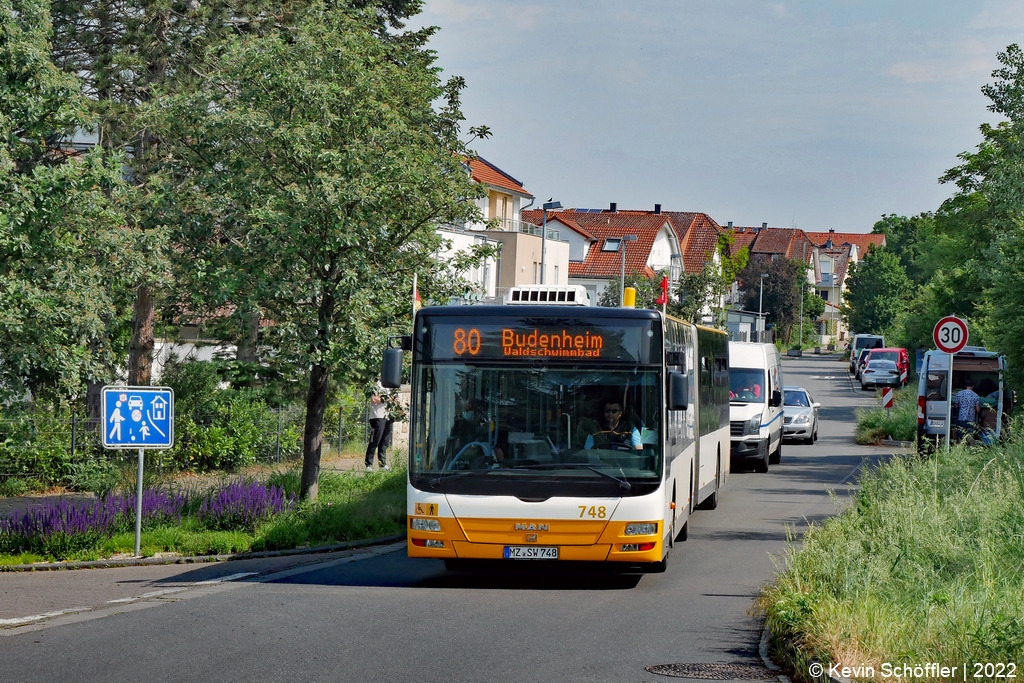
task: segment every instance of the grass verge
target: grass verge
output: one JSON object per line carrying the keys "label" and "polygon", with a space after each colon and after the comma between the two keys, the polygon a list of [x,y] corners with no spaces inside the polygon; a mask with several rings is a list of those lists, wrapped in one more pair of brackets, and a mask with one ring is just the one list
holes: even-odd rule
{"label": "grass verge", "polygon": [[[209,530],[194,517],[186,516],[180,525],[161,524],[143,528],[141,540],[141,554],[148,557],[160,553],[176,553],[182,555],[207,555],[266,550],[281,550],[359,540],[402,533],[405,528],[406,474],[404,470],[369,474],[325,472],[321,474],[318,500],[314,503],[299,503],[290,510],[275,516],[251,529]],[[0,565],[21,564],[46,561],[102,559],[134,551],[134,531],[115,533],[112,537],[99,539],[88,547],[47,555],[32,553],[0,554]],[[271,475],[267,484],[282,487],[287,495],[299,489],[299,473],[295,470],[278,472]]]}
{"label": "grass verge", "polygon": [[917,386],[912,384],[895,391],[893,409],[886,409],[879,407],[857,409],[856,443],[864,445],[880,444],[882,440],[889,438],[900,441],[915,441],[917,431]]}
{"label": "grass verge", "polygon": [[857,680],[882,680],[882,663],[1016,662],[1019,677],[1024,666],[1024,470],[1024,442],[989,449],[957,447],[930,460],[901,457],[864,476],[850,506],[839,515],[808,531],[800,547],[792,546],[785,557],[785,568],[763,592],[758,602],[766,617],[776,655],[791,666],[797,680],[809,680],[807,664],[813,659],[842,666],[874,668],[875,674]]}

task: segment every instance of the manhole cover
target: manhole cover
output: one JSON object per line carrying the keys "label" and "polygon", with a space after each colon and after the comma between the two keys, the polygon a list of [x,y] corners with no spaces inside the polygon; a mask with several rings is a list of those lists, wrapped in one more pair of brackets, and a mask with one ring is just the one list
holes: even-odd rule
{"label": "manhole cover", "polygon": [[772,680],[776,678],[774,674],[766,668],[759,666],[707,663],[678,663],[647,666],[646,670],[651,673],[666,676],[691,679],[712,680]]}

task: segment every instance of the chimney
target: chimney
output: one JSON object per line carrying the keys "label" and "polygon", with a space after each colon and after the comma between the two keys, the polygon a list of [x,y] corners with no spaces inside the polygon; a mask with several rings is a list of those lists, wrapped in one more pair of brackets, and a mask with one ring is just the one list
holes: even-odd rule
{"label": "chimney", "polygon": [[613,213],[617,211],[617,203],[613,202],[611,202],[609,207],[609,211]]}
{"label": "chimney", "polygon": [[661,213],[662,205],[660,204],[655,204],[654,207],[654,214],[656,215],[660,215]]}
{"label": "chimney", "polygon": [[830,234],[834,234],[835,233],[835,229],[834,228],[830,228],[829,231]]}
{"label": "chimney", "polygon": [[728,224],[728,229],[731,230],[733,229],[733,221],[729,221]]}
{"label": "chimney", "polygon": [[763,222],[761,227],[763,228],[761,229],[766,229],[768,226],[767,222]]}

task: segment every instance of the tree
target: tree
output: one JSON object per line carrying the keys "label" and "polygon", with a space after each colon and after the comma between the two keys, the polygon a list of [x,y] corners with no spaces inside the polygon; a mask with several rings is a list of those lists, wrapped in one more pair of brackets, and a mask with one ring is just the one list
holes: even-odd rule
{"label": "tree", "polygon": [[798,322],[801,292],[800,283],[807,278],[807,264],[797,260],[781,259],[771,260],[762,257],[752,259],[739,275],[740,287],[743,294],[745,311],[758,311],[762,301],[761,294],[761,275],[765,274],[763,289],[763,312],[767,314],[766,319],[775,325],[781,338],[788,340],[791,335],[793,323]]}
{"label": "tree", "polygon": [[372,9],[357,11],[314,5],[298,17],[293,27],[233,38],[207,53],[195,91],[166,96],[149,107],[147,122],[176,152],[164,159],[166,179],[178,194],[183,220],[178,244],[192,246],[191,259],[226,303],[255,302],[272,322],[267,337],[277,352],[309,368],[301,495],[316,498],[326,392],[330,375],[360,361],[360,353],[372,344],[382,348],[386,333],[408,310],[408,294],[413,272],[432,272],[428,264],[439,243],[434,226],[474,220],[477,212],[472,200],[481,194],[462,162],[468,152],[459,139],[461,78],[441,83],[426,41],[430,32],[404,33],[387,40],[378,38],[379,17]]}
{"label": "tree", "polygon": [[847,290],[843,312],[852,333],[880,333],[889,330],[906,310],[907,300],[914,289],[897,255],[887,250],[872,249],[864,259],[851,266],[847,279]]}
{"label": "tree", "polygon": [[125,229],[124,205],[131,195],[121,176],[121,159],[100,150],[82,156],[60,143],[77,127],[86,125],[85,109],[75,77],[62,73],[50,60],[48,4],[35,0],[0,0],[0,401],[23,397],[27,389],[35,394],[51,392],[64,401],[79,396],[84,384],[109,380],[123,342],[120,333],[130,295],[128,284],[138,273],[140,244],[135,233]]}
{"label": "tree", "polygon": [[685,320],[696,323],[702,323],[705,311],[715,314],[715,304],[721,297],[723,280],[719,267],[711,260],[707,260],[699,272],[691,273],[681,273],[676,290],[677,296],[669,305],[670,312]]}
{"label": "tree", "polygon": [[[654,277],[649,278],[638,272],[627,273],[625,279],[625,287],[632,287],[637,290],[635,306],[638,308],[656,309],[660,307],[656,302],[661,293],[660,283],[664,274],[659,273]],[[610,280],[598,298],[598,305],[605,307],[616,307],[620,306],[621,279],[616,277]]]}
{"label": "tree", "polygon": [[714,249],[705,255],[705,260],[701,270],[694,273],[684,273],[680,276],[676,292],[676,299],[670,303],[669,309],[673,314],[693,322],[703,322],[704,311],[709,311],[715,319],[715,324],[723,325],[722,312],[715,306],[729,290],[749,261],[749,252],[747,247],[743,247],[735,255],[730,256],[734,242],[733,233],[724,232],[719,237]]}

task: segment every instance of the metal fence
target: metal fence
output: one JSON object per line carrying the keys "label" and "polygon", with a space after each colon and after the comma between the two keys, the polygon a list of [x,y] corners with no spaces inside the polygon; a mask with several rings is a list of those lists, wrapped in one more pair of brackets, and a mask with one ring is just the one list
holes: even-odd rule
{"label": "metal fence", "polygon": [[[13,479],[35,480],[42,485],[70,485],[76,471],[86,464],[99,462],[130,463],[135,457],[135,451],[106,450],[102,447],[99,421],[72,414],[37,413],[10,419],[0,419],[0,483]],[[253,455],[242,465],[284,462],[302,457],[305,405],[294,405],[269,410],[247,425],[250,441],[255,445]],[[324,416],[322,455],[328,457],[360,451],[368,439],[368,404],[333,408]],[[160,471],[190,468],[171,452],[159,451],[147,458],[147,463]],[[175,448],[183,447],[181,435],[189,431],[181,426],[182,415],[177,415]],[[395,423],[393,441],[405,441],[407,424]],[[193,437],[204,428],[192,425]]]}

